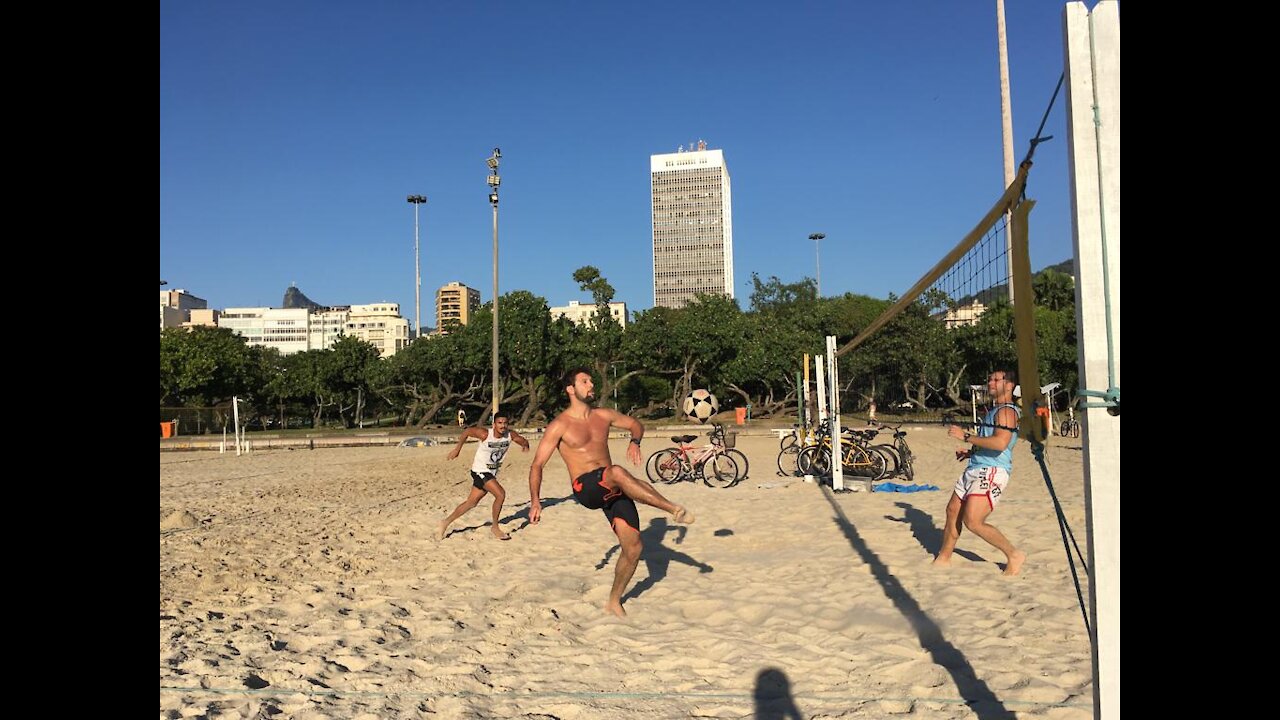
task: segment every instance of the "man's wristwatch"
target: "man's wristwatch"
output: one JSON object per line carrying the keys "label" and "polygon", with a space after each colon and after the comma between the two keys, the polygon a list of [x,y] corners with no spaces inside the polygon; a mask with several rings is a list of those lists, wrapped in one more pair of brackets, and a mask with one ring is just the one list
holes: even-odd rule
{"label": "man's wristwatch", "polygon": [[636,445],[636,446],[640,446],[641,444],[641,438],[632,437],[634,438],[630,438],[630,442]]}
{"label": "man's wristwatch", "polygon": [[972,434],[968,432],[966,432],[963,438],[963,442],[969,443],[971,438]]}

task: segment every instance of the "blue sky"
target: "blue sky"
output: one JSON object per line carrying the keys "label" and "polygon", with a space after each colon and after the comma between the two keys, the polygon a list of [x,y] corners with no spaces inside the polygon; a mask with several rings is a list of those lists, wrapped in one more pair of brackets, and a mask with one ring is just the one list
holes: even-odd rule
{"label": "blue sky", "polygon": [[[556,305],[587,297],[570,278],[575,267],[596,265],[633,311],[653,305],[648,158],[700,139],[724,151],[732,182],[737,298],[746,308],[752,271],[791,282],[816,273],[812,233],[821,232],[822,293],[901,294],[959,240],[992,205],[1003,185],[995,0],[884,2],[482,2],[162,1],[160,5],[160,278],[208,300],[211,307],[278,306],[291,282],[322,305],[398,301],[406,318],[413,314],[413,208],[406,195],[428,195],[421,212],[423,321],[434,326],[434,290],[456,279],[491,297],[491,222],[485,159],[501,146],[500,290],[528,289]],[[1023,157],[1062,71],[1061,2],[1009,0],[1006,4],[1016,159]],[[1049,118],[1031,177],[1033,269],[1068,259],[1072,254],[1064,91]]]}

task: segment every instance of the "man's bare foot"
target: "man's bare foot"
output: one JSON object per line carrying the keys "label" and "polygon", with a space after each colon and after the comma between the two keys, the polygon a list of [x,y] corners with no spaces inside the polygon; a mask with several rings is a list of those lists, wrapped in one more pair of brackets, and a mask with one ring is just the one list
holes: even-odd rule
{"label": "man's bare foot", "polygon": [[437,537],[438,540],[445,540],[448,523],[444,521],[441,521],[438,526]]}
{"label": "man's bare foot", "polygon": [[494,526],[490,529],[496,539],[501,540],[510,540],[511,536],[500,528],[499,526]]}
{"label": "man's bare foot", "polygon": [[675,521],[680,524],[692,524],[695,520],[693,514],[688,509],[683,506],[677,506],[675,511],[672,513]]}
{"label": "man's bare foot", "polygon": [[1022,566],[1026,559],[1026,554],[1016,549],[1010,556],[1003,574],[1007,576],[1014,576],[1018,575]]}
{"label": "man's bare foot", "polygon": [[933,567],[942,568],[949,568],[951,561],[951,557],[949,556],[945,558],[938,556],[933,560],[932,565]]}
{"label": "man's bare foot", "polygon": [[604,607],[605,611],[619,617],[626,617],[626,613],[620,602],[610,600]]}

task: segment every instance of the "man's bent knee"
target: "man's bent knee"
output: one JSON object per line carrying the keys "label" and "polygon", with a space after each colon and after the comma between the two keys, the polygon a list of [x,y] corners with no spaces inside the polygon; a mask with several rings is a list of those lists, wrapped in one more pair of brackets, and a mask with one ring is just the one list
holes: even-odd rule
{"label": "man's bent knee", "polygon": [[605,480],[616,487],[618,487],[635,481],[635,477],[631,475],[627,469],[619,465],[613,465],[608,467],[604,475]]}
{"label": "man's bent knee", "polygon": [[963,524],[967,529],[974,530],[974,528],[982,526],[991,512],[985,508],[973,509],[967,507],[963,517]]}

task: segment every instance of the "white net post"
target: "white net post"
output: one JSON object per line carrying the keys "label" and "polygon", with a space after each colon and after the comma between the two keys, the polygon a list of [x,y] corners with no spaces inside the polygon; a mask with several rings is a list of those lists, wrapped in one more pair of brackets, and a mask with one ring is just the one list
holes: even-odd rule
{"label": "white net post", "polygon": [[238,410],[239,402],[238,397],[233,397],[233,424],[236,454],[238,458],[242,453],[242,446],[241,429]]}
{"label": "white net post", "polygon": [[[1075,253],[1079,388],[1095,393],[1115,390],[1117,403],[1120,384],[1120,259],[1120,122],[1120,23],[1118,3],[1102,0],[1091,10],[1082,2],[1067,2],[1063,13],[1068,101],[1068,146],[1070,160]],[[1082,407],[1085,498],[1087,518],[1094,671],[1093,682],[1094,718],[1109,720],[1121,717],[1121,571],[1120,416],[1112,415],[1097,402]]]}
{"label": "white net post", "polygon": [[837,347],[835,336],[826,336],[826,351],[828,363],[829,387],[829,403],[831,414],[832,470],[832,485],[834,490],[839,491],[844,489],[842,462],[842,453],[839,396],[838,362],[836,357]]}
{"label": "white net post", "polygon": [[816,395],[816,402],[817,418],[819,423],[825,421],[828,417],[826,405],[826,388],[824,366],[824,358],[820,355],[814,355],[816,386],[817,390]]}

